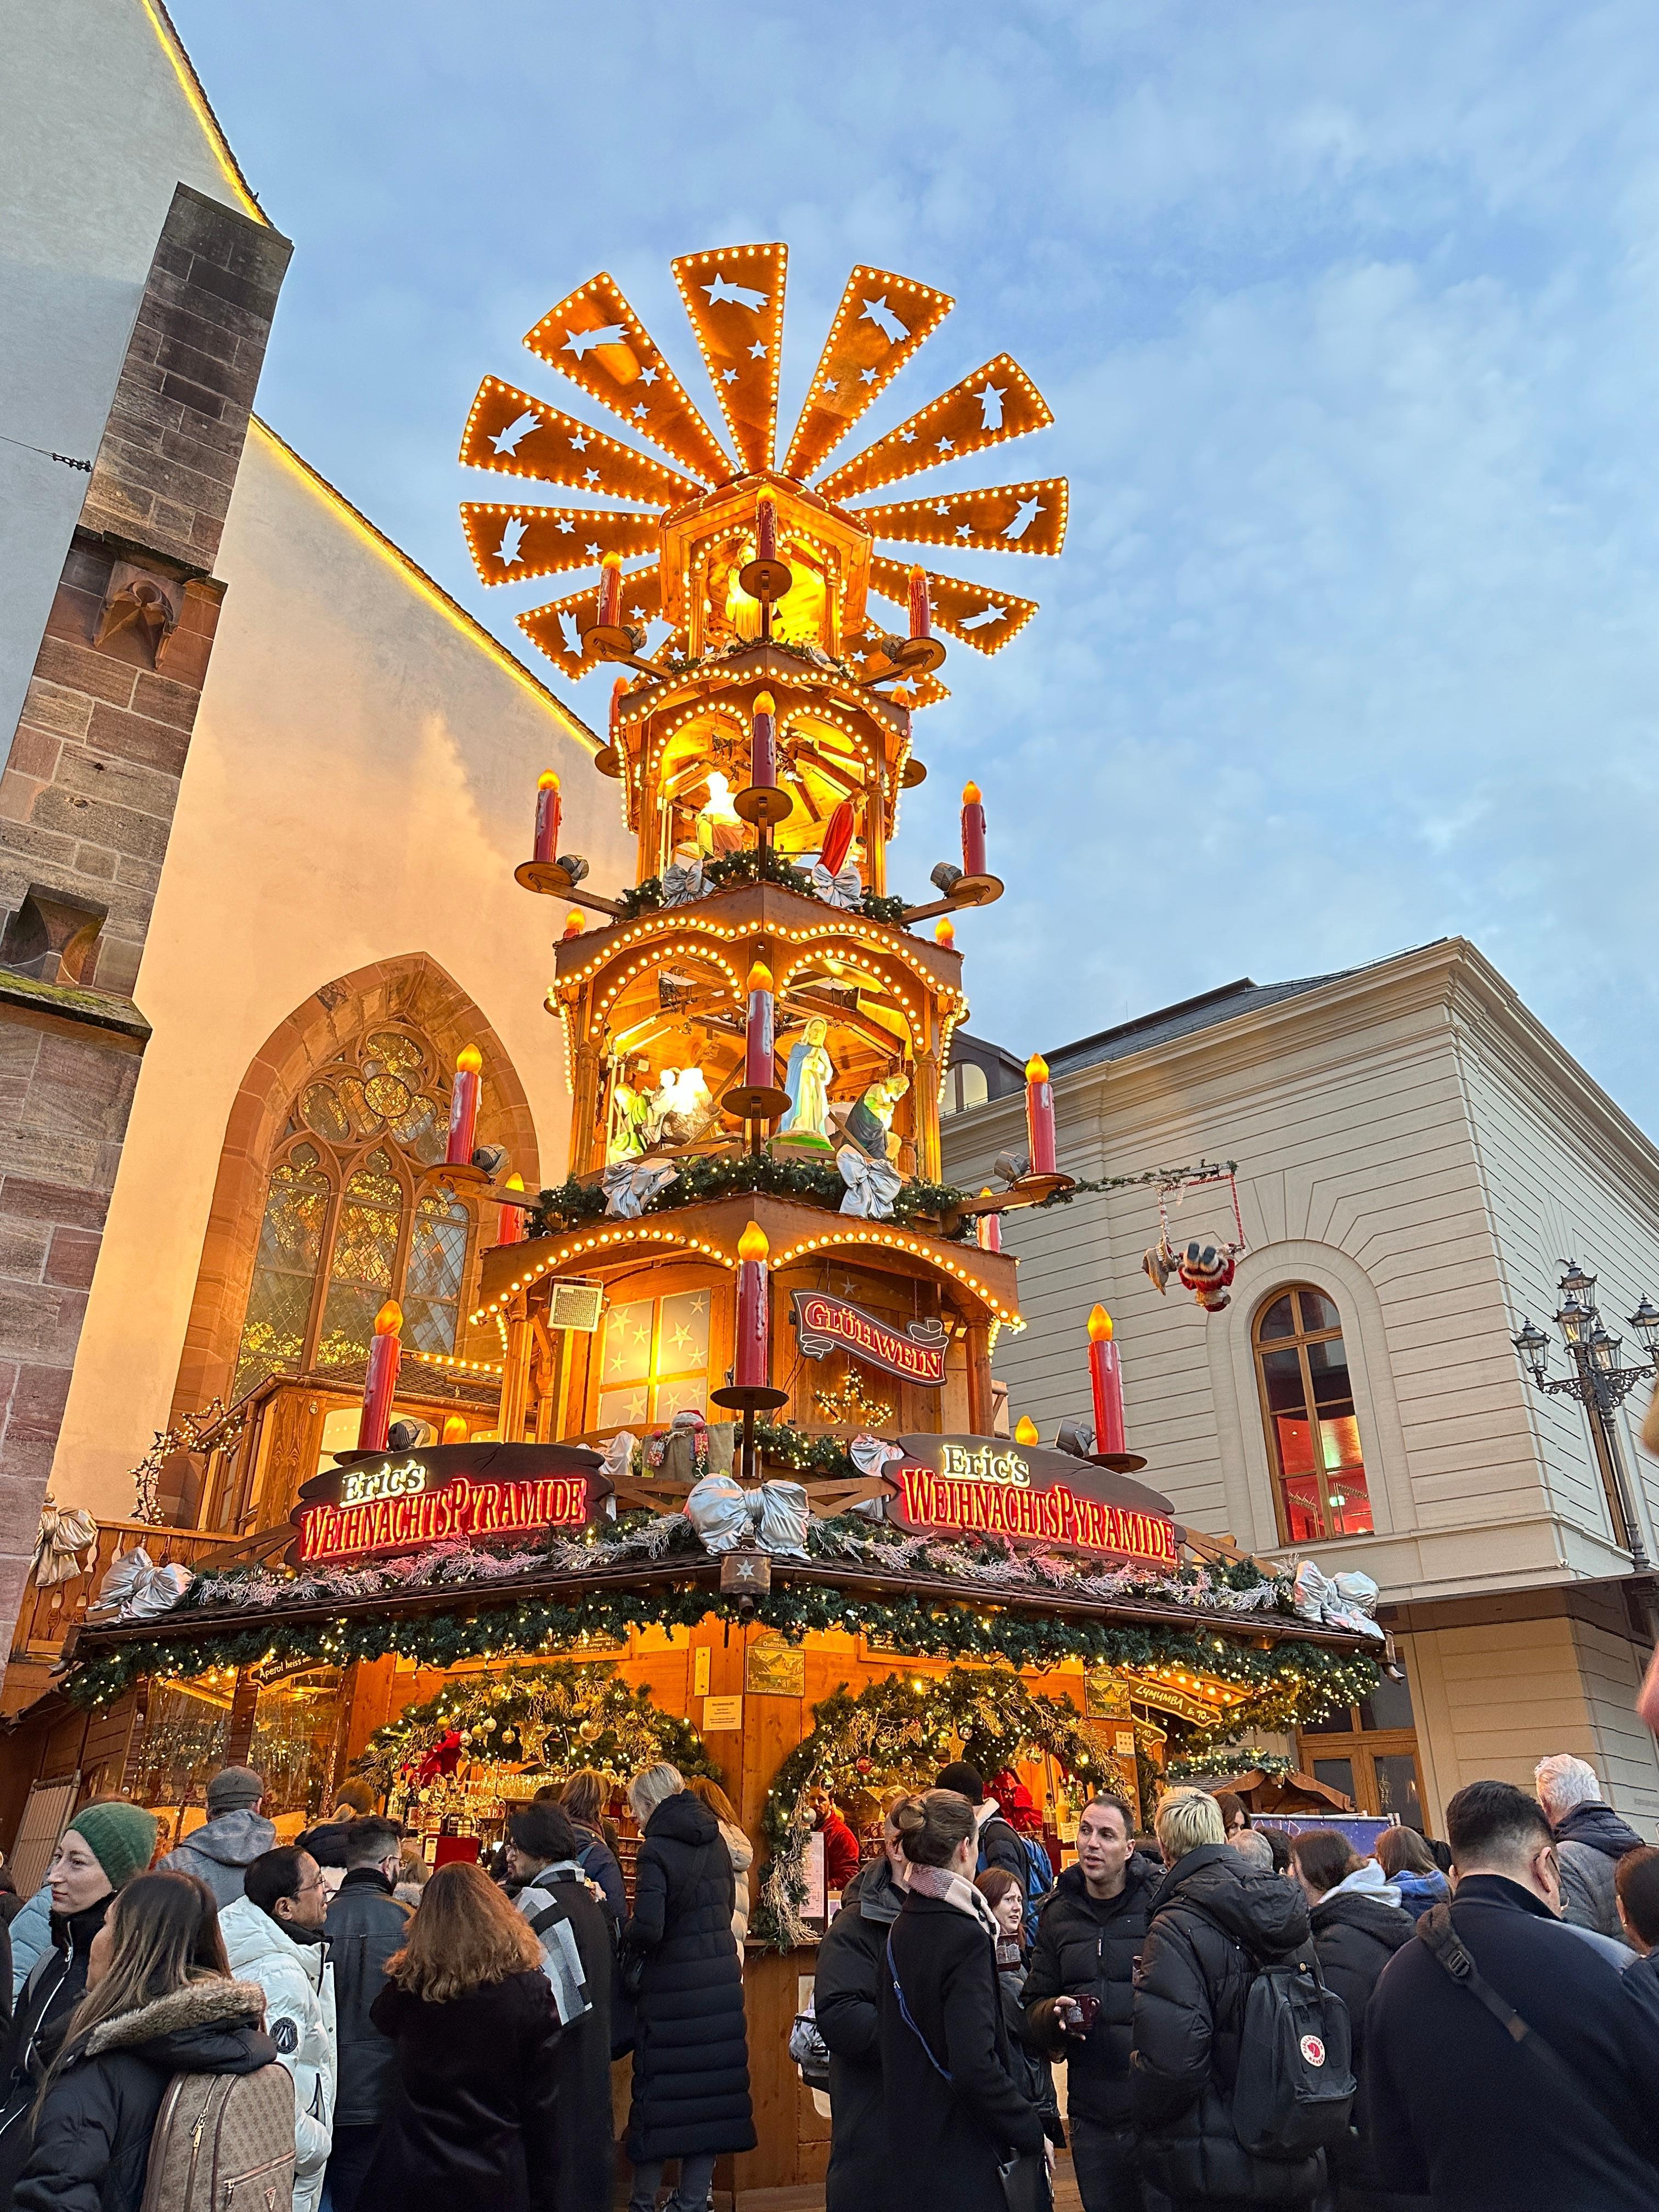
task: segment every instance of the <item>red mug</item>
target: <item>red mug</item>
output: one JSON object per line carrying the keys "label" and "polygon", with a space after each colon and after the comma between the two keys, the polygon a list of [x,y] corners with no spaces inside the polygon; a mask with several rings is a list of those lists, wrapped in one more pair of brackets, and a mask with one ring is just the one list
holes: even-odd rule
{"label": "red mug", "polygon": [[1100,2000],[1097,1996],[1088,1994],[1076,1994],[1073,1998],[1080,2016],[1072,2026],[1070,2032],[1079,2036],[1086,2036],[1091,2031],[1097,2017],[1100,2008]]}

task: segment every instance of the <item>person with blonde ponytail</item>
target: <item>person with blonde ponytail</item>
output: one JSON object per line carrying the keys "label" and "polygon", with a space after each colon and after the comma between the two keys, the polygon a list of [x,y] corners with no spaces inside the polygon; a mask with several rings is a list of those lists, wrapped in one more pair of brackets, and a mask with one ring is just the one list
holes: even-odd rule
{"label": "person with blonde ponytail", "polygon": [[880,2047],[884,2104],[890,2118],[887,2203],[938,2202],[957,2212],[1006,2212],[1010,2198],[1001,2168],[1017,2160],[1030,2185],[1020,2201],[1039,2202],[1047,2192],[1042,2119],[1016,2080],[997,1978],[995,1915],[974,1883],[977,1843],[975,1808],[956,1790],[938,1788],[896,1804],[890,1815],[905,1866],[904,1900],[886,1936],[880,1998]]}
{"label": "person with blonde ponytail", "polygon": [[276,2063],[276,2047],[263,2031],[264,1994],[258,1985],[231,1979],[218,1928],[216,1899],[205,1883],[189,1875],[156,1872],[128,1881],[91,1942],[85,1994],[69,2019],[62,2045],[46,2073],[32,2115],[33,2145],[11,2198],[15,2212],[141,2212],[154,2130],[171,2080],[179,2074],[252,2075]]}

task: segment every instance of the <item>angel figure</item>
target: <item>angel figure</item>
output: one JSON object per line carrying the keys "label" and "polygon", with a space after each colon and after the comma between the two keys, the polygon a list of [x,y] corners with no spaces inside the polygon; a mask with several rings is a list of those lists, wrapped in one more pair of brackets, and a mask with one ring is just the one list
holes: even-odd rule
{"label": "angel figure", "polygon": [[648,1079],[648,1063],[639,1061],[628,1066],[617,1076],[611,1092],[606,1153],[608,1165],[642,1157],[647,1146],[647,1132],[651,1115],[651,1098],[640,1085]]}

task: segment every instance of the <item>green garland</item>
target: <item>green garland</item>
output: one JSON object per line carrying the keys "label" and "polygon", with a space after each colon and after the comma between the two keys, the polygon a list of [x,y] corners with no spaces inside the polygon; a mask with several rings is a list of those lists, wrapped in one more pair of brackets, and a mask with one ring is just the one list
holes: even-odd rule
{"label": "green garland", "polygon": [[1258,1770],[1271,1780],[1282,1780],[1294,1771],[1294,1762],[1284,1754],[1267,1752],[1255,1745],[1213,1752],[1206,1757],[1194,1757],[1185,1748],[1182,1756],[1166,1761],[1164,1778],[1171,1784],[1227,1778]]}
{"label": "green garland", "polygon": [[[818,900],[809,872],[794,865],[770,846],[745,848],[704,862],[702,872],[705,881],[716,890],[732,884],[762,880],[773,883],[799,896]],[[623,890],[617,899],[622,920],[631,921],[663,907],[663,883],[658,876]],[[892,926],[903,926],[909,904],[902,896],[881,896],[866,889],[861,893],[858,910],[866,917]]]}
{"label": "green garland", "polygon": [[1229,1740],[1250,1729],[1278,1730],[1363,1699],[1381,1679],[1375,1660],[1297,1640],[1268,1646],[1235,1643],[1210,1631],[988,1610],[986,1596],[957,1603],[936,1596],[872,1597],[810,1581],[781,1585],[757,1601],[730,1599],[702,1584],[637,1591],[592,1591],[573,1604],[528,1596],[492,1607],[478,1585],[457,1593],[458,1611],[398,1616],[384,1612],[311,1623],[267,1616],[261,1626],[184,1639],[159,1636],[71,1663],[64,1689],[78,1705],[112,1703],[139,1678],[271,1663],[347,1663],[397,1655],[430,1668],[448,1668],[465,1660],[567,1650],[583,1640],[622,1644],[632,1628],[690,1626],[708,1617],[731,1622],[752,1619],[796,1642],[812,1630],[860,1634],[910,1657],[1000,1659],[1017,1669],[1047,1670],[1071,1659],[1103,1667],[1185,1666],[1249,1689],[1253,1693],[1190,1746]]}
{"label": "green garland", "polygon": [[[762,1194],[793,1199],[838,1210],[848,1187],[832,1162],[781,1159],[763,1154],[690,1154],[676,1160],[677,1179],[643,1206],[642,1212],[653,1215],[736,1194]],[[557,1234],[604,1216],[606,1196],[600,1183],[574,1180],[541,1191],[528,1214],[532,1235]],[[901,1226],[927,1227],[963,1201],[964,1194],[951,1186],[917,1179],[904,1182],[895,1200],[894,1218]],[[973,1241],[971,1221],[959,1228],[955,1241]]]}
{"label": "green garland", "polygon": [[614,1662],[514,1668],[500,1676],[462,1678],[377,1730],[351,1771],[373,1778],[382,1794],[390,1791],[398,1775],[453,1729],[468,1749],[481,1739],[485,1753],[537,1772],[567,1773],[577,1766],[591,1766],[626,1778],[661,1760],[673,1765],[684,1774],[720,1778],[721,1769],[709,1759],[698,1732],[688,1721],[655,1708],[649,1686],[632,1687],[617,1675]]}

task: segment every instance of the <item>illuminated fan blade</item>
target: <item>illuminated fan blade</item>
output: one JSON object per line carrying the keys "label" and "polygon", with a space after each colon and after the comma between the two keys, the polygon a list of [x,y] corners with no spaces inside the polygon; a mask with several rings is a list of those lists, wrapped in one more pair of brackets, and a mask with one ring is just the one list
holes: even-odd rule
{"label": "illuminated fan blade", "polygon": [[803,480],[817,467],[953,308],[951,297],[891,272],[860,264],[849,276],[826,340],[783,465],[784,473]]}
{"label": "illuminated fan blade", "polygon": [[[993,655],[1020,631],[1038,610],[1037,603],[930,571],[927,572],[934,626],[982,653]],[[903,608],[908,601],[908,568],[902,564],[877,556],[871,562],[871,588],[884,599]]]}
{"label": "illuminated fan blade", "polygon": [[[880,658],[874,651],[874,641],[884,634],[879,624],[866,622],[862,630],[849,641],[844,656],[861,677],[872,672]],[[901,678],[906,695],[900,702],[921,708],[939,702],[951,696],[949,689],[934,674],[912,675]],[[896,694],[897,687],[884,676],[881,682]]]}
{"label": "illuminated fan blade", "polygon": [[660,543],[660,522],[657,514],[633,515],[606,511],[465,502],[459,511],[477,571],[487,586],[587,568],[612,552],[626,559],[656,551]]}
{"label": "illuminated fan blade", "polygon": [[678,258],[671,264],[704,362],[745,469],[753,472],[772,467],[787,258],[787,246],[778,243],[743,246]]}
{"label": "illuminated fan blade", "polygon": [[518,388],[488,377],[482,383],[469,413],[459,457],[464,464],[605,495],[637,504],[667,508],[702,495],[702,485],[623,446]]}
{"label": "illuminated fan blade", "polygon": [[[564,674],[575,678],[600,663],[583,652],[582,638],[599,621],[599,586],[597,583],[563,599],[520,614],[517,624]],[[629,623],[647,623],[660,612],[660,572],[656,563],[622,576],[623,617]]]}
{"label": "illuminated fan blade", "polygon": [[738,471],[610,274],[602,272],[550,309],[525,338],[526,345],[624,421],[635,434],[651,440],[687,469],[714,483],[726,481]]}
{"label": "illuminated fan blade", "polygon": [[1042,398],[1010,356],[1000,355],[946,392],[894,430],[822,480],[816,489],[839,502],[952,459],[972,454],[1048,425],[1054,418]]}
{"label": "illuminated fan blade", "polygon": [[1055,556],[1061,550],[1066,526],[1068,485],[1065,478],[1053,478],[854,510],[860,522],[879,539],[981,550]]}

